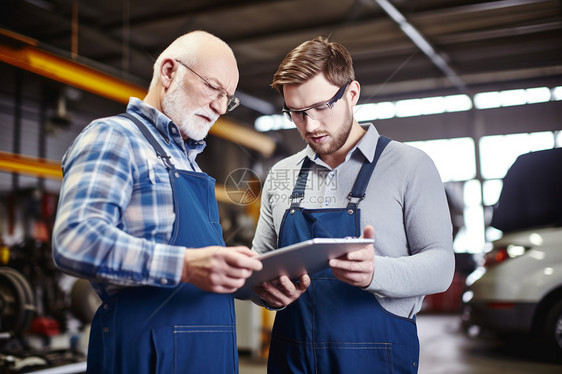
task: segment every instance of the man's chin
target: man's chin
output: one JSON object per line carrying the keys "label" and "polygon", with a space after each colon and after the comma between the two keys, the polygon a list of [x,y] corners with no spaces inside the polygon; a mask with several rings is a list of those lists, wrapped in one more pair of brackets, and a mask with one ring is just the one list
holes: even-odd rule
{"label": "man's chin", "polygon": [[209,125],[201,126],[195,129],[193,126],[188,128],[182,129],[182,134],[184,138],[186,137],[193,140],[198,141],[205,139],[212,126],[212,124]]}

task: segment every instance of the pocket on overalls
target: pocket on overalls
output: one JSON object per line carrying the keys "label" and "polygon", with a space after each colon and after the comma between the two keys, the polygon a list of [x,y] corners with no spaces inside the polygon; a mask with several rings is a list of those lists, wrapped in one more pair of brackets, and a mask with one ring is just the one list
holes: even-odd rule
{"label": "pocket on overalls", "polygon": [[156,373],[162,374],[177,373],[185,374],[214,373],[237,373],[238,367],[234,326],[216,325],[200,325],[196,326],[188,325],[177,325],[152,330],[152,335],[156,359]]}
{"label": "pocket on overalls", "polygon": [[393,365],[393,345],[389,343],[378,343],[374,342],[356,343],[342,343],[333,342],[329,343],[317,343],[315,346],[317,365],[317,371],[320,373],[331,373],[348,374],[361,373],[380,374],[403,373],[403,371],[396,371]]}

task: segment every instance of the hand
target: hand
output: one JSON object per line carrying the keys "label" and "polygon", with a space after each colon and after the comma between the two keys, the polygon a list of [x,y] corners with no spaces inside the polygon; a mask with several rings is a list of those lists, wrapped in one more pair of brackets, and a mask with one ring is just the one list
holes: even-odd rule
{"label": "hand", "polygon": [[[372,244],[369,244],[356,251],[349,252],[345,255],[329,261],[329,264],[336,278],[353,286],[361,287],[363,288],[369,286],[373,278],[374,270],[374,248]],[[366,226],[363,233],[363,238],[374,238],[374,228],[371,226]]]}
{"label": "hand", "polygon": [[290,304],[301,296],[306,290],[311,283],[310,278],[306,273],[300,277],[298,282],[293,283],[288,277],[284,275],[275,280],[268,282],[264,282],[257,286],[253,287],[254,292],[255,292],[273,308],[280,308]]}
{"label": "hand", "polygon": [[181,281],[190,283],[205,291],[220,293],[232,293],[244,285],[246,279],[251,275],[253,271],[258,271],[262,269],[261,261],[255,258],[258,254],[246,247],[239,246],[235,247],[224,247],[214,246],[195,249],[186,249],[182,274]]}

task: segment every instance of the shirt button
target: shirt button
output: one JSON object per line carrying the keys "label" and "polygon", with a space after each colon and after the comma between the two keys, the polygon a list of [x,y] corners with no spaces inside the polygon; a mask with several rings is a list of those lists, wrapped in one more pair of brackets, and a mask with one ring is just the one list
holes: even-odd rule
{"label": "shirt button", "polygon": [[104,304],[103,306],[104,310],[107,310],[109,308],[108,304]]}
{"label": "shirt button", "polygon": [[103,331],[105,332],[103,333],[108,333],[109,332],[109,328],[108,327],[104,327]]}
{"label": "shirt button", "polygon": [[171,131],[173,134],[177,134],[177,131],[175,127],[173,127],[172,126]]}
{"label": "shirt button", "polygon": [[162,278],[161,280],[160,278],[160,282],[162,285],[166,285],[168,282],[168,280],[164,278]]}

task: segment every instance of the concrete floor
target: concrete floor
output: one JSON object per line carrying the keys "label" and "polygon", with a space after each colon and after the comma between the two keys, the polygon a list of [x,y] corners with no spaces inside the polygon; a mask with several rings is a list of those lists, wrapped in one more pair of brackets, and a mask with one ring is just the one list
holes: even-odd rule
{"label": "concrete floor", "polygon": [[[418,316],[418,326],[421,349],[420,366],[418,374],[494,374],[498,373],[511,374],[558,374],[562,373],[562,354],[552,351],[539,342],[520,338],[507,341],[466,337],[459,329],[459,315],[435,315],[423,314]],[[243,356],[240,359],[240,374],[266,374],[265,362],[255,361]]]}

